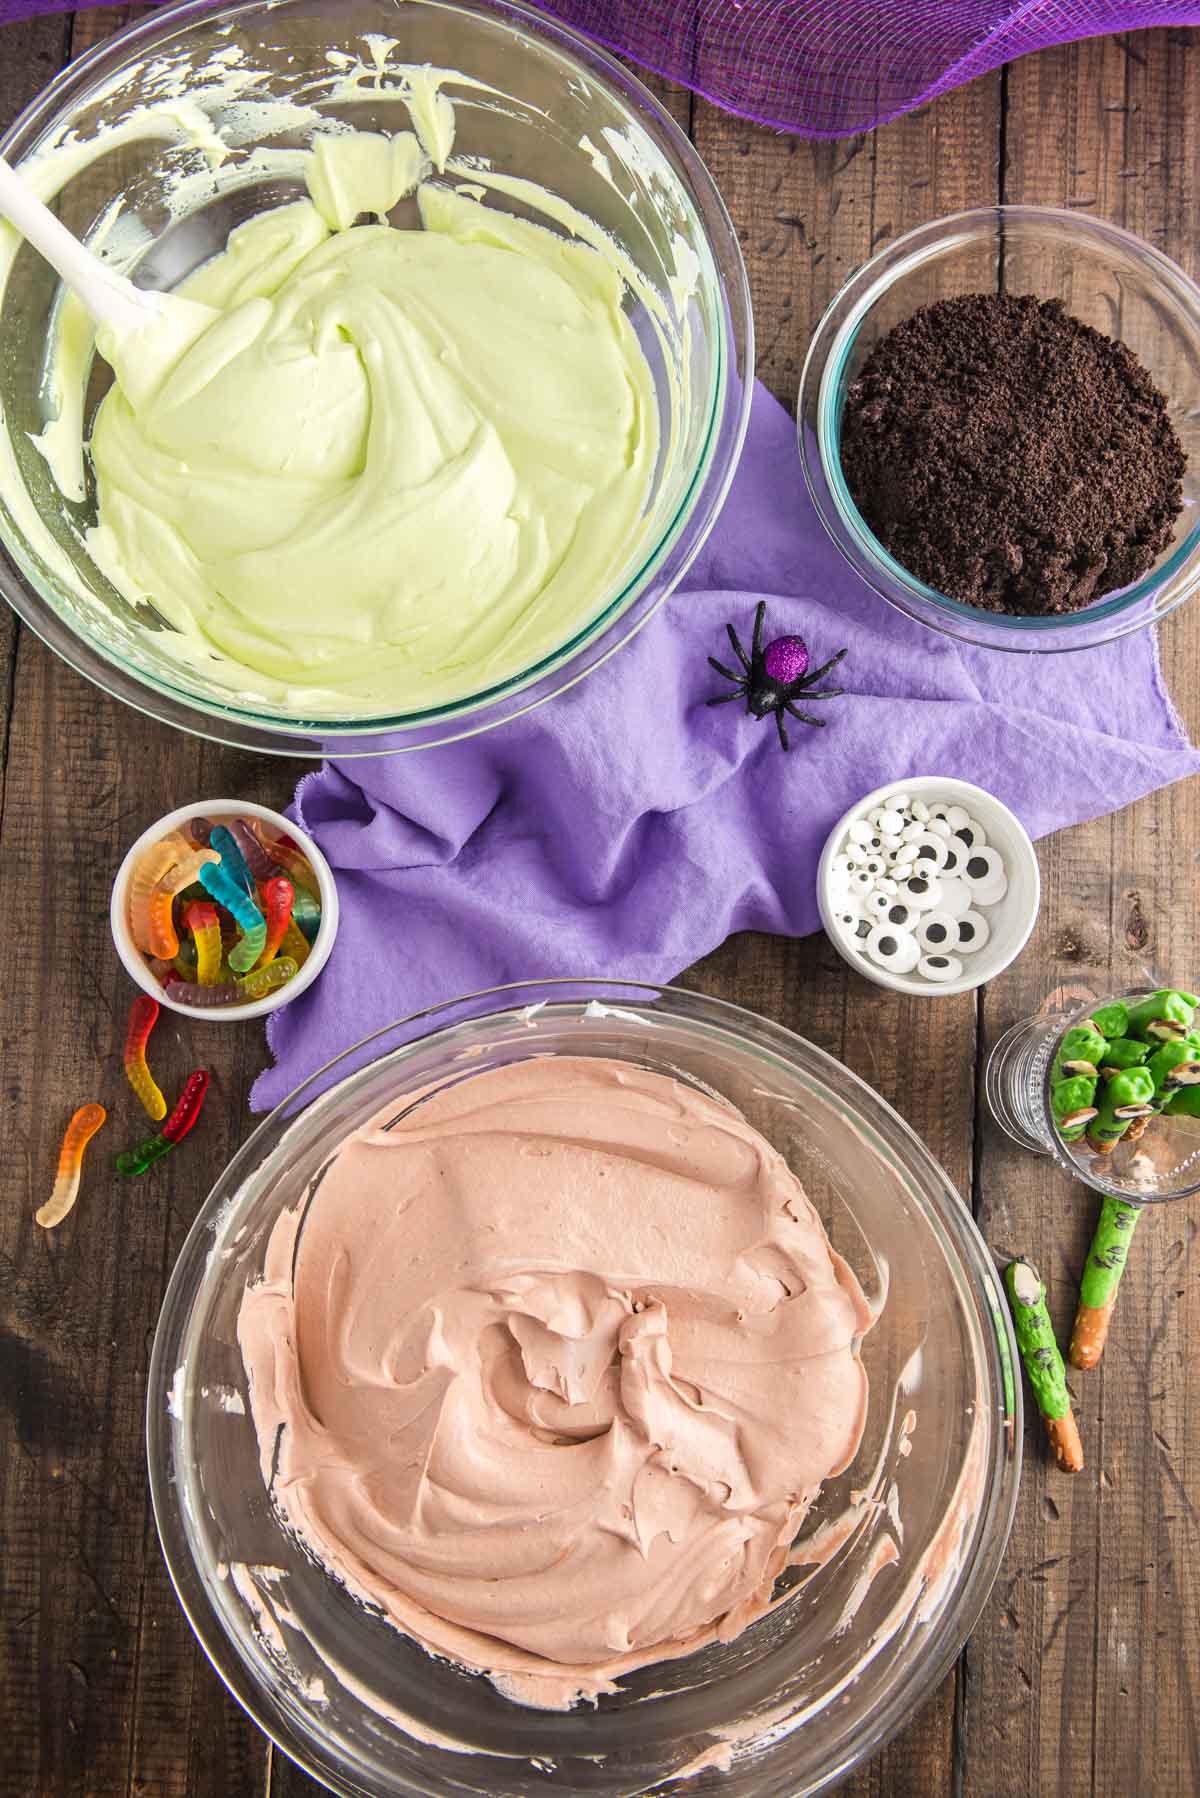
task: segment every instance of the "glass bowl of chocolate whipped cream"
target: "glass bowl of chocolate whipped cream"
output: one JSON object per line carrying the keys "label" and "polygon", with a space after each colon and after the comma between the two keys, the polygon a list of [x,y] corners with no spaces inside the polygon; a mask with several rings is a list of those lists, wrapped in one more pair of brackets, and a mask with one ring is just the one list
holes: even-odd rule
{"label": "glass bowl of chocolate whipped cream", "polygon": [[823,1791],[879,1749],[941,1684],[985,1602],[1005,1551],[1020,1473],[1021,1405],[1010,1326],[991,1259],[967,1209],[925,1147],[877,1094],[815,1045],[738,1007],[681,990],[618,982],[554,981],[483,992],[397,1023],[340,1056],[257,1128],[206,1202],[173,1272],[153,1349],[148,1396],[148,1459],[158,1530],[178,1595],[201,1642],[231,1692],[279,1746],[335,1792],[376,1794],[609,1794],[712,1789],[753,1798]]}
{"label": "glass bowl of chocolate whipped cream", "polygon": [[168,723],[223,742],[276,753],[356,755],[419,748],[490,728],[564,691],[620,648],[675,586],[710,529],[737,464],[748,418],[753,356],[748,284],[735,232],[710,175],[666,110],[629,71],[545,14],[505,0],[181,0],[95,47],[59,76],[4,135],[0,150],[101,259],[143,288],[184,295],[195,331],[157,334],[151,354],[98,353],[87,317],[33,250],[5,227],[0,244],[0,591],[55,652],[108,692]]}

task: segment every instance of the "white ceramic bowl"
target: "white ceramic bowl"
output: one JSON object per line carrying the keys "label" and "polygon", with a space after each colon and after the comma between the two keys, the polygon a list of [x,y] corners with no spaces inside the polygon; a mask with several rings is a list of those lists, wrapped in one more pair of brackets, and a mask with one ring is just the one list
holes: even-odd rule
{"label": "white ceramic bowl", "polygon": [[[1032,932],[1040,905],[1040,871],[1032,840],[1016,816],[1000,801],[979,786],[952,778],[930,775],[898,780],[875,789],[842,815],[827,839],[818,868],[817,894],[822,923],[831,941],[846,962],[866,978],[883,987],[921,997],[936,998],[971,991],[994,978],[1018,956]],[[1004,860],[1009,884],[1004,899],[984,911],[991,933],[985,946],[964,960],[962,976],[940,984],[917,974],[892,973],[853,948],[835,918],[836,902],[831,888],[830,869],[851,823],[902,793],[931,805],[939,802],[963,806],[983,827],[989,843]]]}
{"label": "white ceramic bowl", "polygon": [[[328,959],[337,932],[339,913],[337,890],[329,864],[311,837],[286,817],[266,807],[234,799],[198,801],[170,812],[141,834],[124,857],[115,879],[110,904],[110,925],[117,952],[128,973],[140,987],[171,1011],[209,1023],[223,1023],[259,1017],[287,1005],[313,984]],[[307,960],[289,983],[260,999],[243,1003],[202,1007],[173,1000],[170,988],[159,984],[134,940],[129,925],[128,893],[135,865],[146,850],[172,830],[185,827],[189,820],[199,815],[219,824],[233,818],[254,818],[270,824],[281,836],[289,836],[300,846],[318,881],[322,912],[321,921]]]}

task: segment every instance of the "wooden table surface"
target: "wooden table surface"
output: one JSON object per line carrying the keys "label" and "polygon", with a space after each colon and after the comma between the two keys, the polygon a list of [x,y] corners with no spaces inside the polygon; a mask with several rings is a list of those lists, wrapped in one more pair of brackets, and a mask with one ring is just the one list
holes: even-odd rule
{"label": "wooden table surface", "polygon": [[[208,1188],[250,1127],[246,1093],[264,1058],[259,1028],[218,1033],[163,1014],[157,1058],[183,1070],[203,1061],[214,1073],[206,1125],[151,1185],[90,1181],[74,1217],[50,1235],[31,1220],[51,1181],[64,1119],[83,1099],[120,1093],[119,1054],[131,990],[107,937],[109,882],[130,839],[168,807],[216,792],[283,806],[297,768],[177,736],[87,687],[4,610],[0,814],[0,1008],[4,1052],[0,1227],[0,1527],[4,1793],[118,1798],[297,1798],[317,1791],[226,1698],[176,1603],[156,1540],[143,1461],[143,1408],[150,1344],[168,1272]],[[1049,1470],[1037,1427],[1030,1428],[1018,1517],[1001,1577],[958,1666],[920,1716],[844,1789],[860,1797],[1199,1793],[1200,1374],[1191,1390],[1200,1317],[1195,1215],[1168,1207],[1143,1224],[1102,1369],[1074,1382],[1089,1463],[1074,1481]],[[1200,273],[1200,32],[1177,28],[1046,51],[962,89],[871,136],[817,146],[748,126],[661,82],[656,85],[707,161],[733,213],[751,275],[762,378],[791,406],[809,333],[838,285],[878,245],[928,218],[995,199],[1059,204],[1118,221]],[[820,936],[796,942],[742,935],[689,973],[686,983],[778,1018],[848,1063],[898,1108],[948,1170],[999,1257],[1028,1251],[1047,1275],[1063,1340],[1094,1215],[1091,1198],[1045,1162],[1010,1151],[981,1106],[979,1071],[998,1034],[1051,998],[1196,976],[1200,783],[1190,782],[1039,844],[1045,899],[1035,938],[1017,964],[985,991],[928,1005],[866,988]],[[145,7],[109,7],[0,28],[0,125],[69,59]],[[1161,652],[1170,687],[1195,736],[1200,725],[1200,606],[1164,626]]]}

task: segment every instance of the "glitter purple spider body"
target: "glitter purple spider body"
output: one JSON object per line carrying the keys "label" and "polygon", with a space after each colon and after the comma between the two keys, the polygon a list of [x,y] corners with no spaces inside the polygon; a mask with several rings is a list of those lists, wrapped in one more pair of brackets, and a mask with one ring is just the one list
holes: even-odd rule
{"label": "glitter purple spider body", "polygon": [[751,653],[748,658],[731,623],[726,626],[729,640],[744,672],[738,673],[710,655],[709,665],[734,684],[733,691],[708,699],[710,707],[743,698],[750,713],[759,719],[774,713],[782,749],[787,751],[791,746],[784,720],[784,712],[806,724],[822,728],[827,721],[800,711],[793,702],[798,697],[823,700],[840,696],[845,689],[814,690],[814,684],[848,654],[845,647],[810,674],[810,655],[804,640],[794,635],[775,639],[763,649],[762,640],[766,604],[762,602],[756,607]]}

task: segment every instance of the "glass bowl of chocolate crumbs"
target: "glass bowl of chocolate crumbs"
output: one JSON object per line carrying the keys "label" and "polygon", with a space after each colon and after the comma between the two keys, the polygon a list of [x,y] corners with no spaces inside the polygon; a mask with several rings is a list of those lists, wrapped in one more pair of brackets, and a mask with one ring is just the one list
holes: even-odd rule
{"label": "glass bowl of chocolate crumbs", "polygon": [[809,491],[824,526],[851,566],[889,603],[936,630],[989,648],[1056,652],[1094,646],[1160,620],[1200,587],[1200,287],[1155,248],[1106,221],[1052,208],[1002,205],[963,213],[920,227],[864,263],[836,297],[813,337],[802,378],[798,412],[800,451]]}

